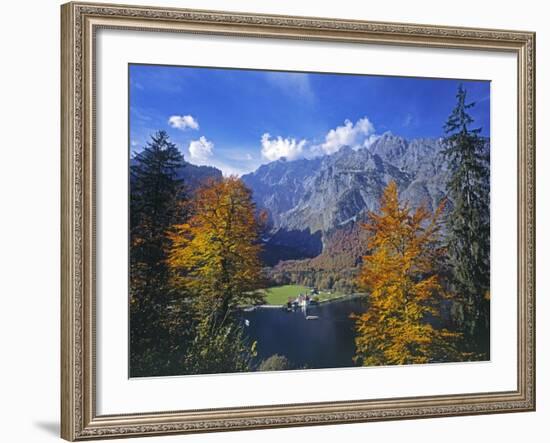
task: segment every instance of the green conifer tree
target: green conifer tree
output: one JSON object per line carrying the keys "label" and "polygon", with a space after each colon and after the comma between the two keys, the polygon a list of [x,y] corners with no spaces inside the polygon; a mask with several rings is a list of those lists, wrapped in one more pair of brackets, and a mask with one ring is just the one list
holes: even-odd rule
{"label": "green conifer tree", "polygon": [[131,362],[130,367],[132,375],[153,375],[168,371],[171,340],[175,335],[169,331],[175,326],[169,324],[169,312],[175,308],[171,303],[172,293],[169,282],[169,269],[166,261],[171,245],[169,234],[172,225],[182,222],[183,212],[183,182],[177,178],[177,170],[184,164],[182,155],[163,130],[154,134],[143,150],[135,155],[131,161],[130,172],[130,343]]}
{"label": "green conifer tree", "polygon": [[490,280],[490,177],[488,140],[480,135],[481,128],[471,128],[474,121],[469,112],[475,103],[467,103],[467,93],[461,84],[456,92],[457,103],[444,126],[446,136],[444,140],[444,155],[452,172],[447,188],[452,205],[446,219],[447,239],[447,248],[449,259],[449,268],[454,288],[462,298],[462,327],[471,344],[477,351],[488,352]]}

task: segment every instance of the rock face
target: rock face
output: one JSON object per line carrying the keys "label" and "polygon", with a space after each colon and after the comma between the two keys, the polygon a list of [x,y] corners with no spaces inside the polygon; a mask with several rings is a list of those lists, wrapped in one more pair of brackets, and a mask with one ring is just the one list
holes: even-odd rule
{"label": "rock face", "polygon": [[271,224],[275,227],[283,226],[285,213],[293,209],[301,200],[309,186],[309,180],[315,176],[322,162],[322,158],[308,159],[302,159],[291,161],[281,158],[281,159],[259,167],[255,172],[245,175],[241,178],[247,186],[252,189],[255,201],[258,206],[267,210]]}
{"label": "rock face", "polygon": [[325,157],[317,173],[307,182],[308,186],[297,205],[282,216],[283,224],[279,227],[287,229],[308,228],[313,232],[319,231],[324,232],[345,224],[360,217],[366,211],[376,209],[382,190],[392,178],[397,182],[400,188],[406,186],[410,180],[408,174],[400,170],[391,164],[382,160],[379,156],[373,154],[367,149],[354,150],[345,146],[333,155]]}
{"label": "rock face", "polygon": [[[377,139],[370,147],[357,150],[344,146],[336,154],[313,159],[304,159],[292,162],[280,160],[262,166],[254,172],[241,178],[251,188],[258,207],[267,209],[270,217],[270,237],[266,244],[267,249],[292,250],[291,258],[312,257],[319,253],[320,242],[325,243],[327,234],[348,224],[365,218],[368,211],[377,209],[382,191],[391,180],[395,180],[400,190],[400,197],[414,207],[424,204],[432,211],[445,195],[449,171],[441,151],[443,147],[441,139],[418,139],[408,140],[387,132]],[[277,261],[276,253],[270,261]]]}
{"label": "rock face", "polygon": [[[241,177],[245,184],[251,189],[258,208],[268,212],[268,228],[264,238],[264,260],[267,265],[272,266],[283,260],[294,260],[317,257],[325,250],[335,233],[365,219],[368,211],[377,210],[383,190],[391,180],[396,181],[400,192],[400,198],[409,202],[411,208],[425,204],[432,212],[445,196],[449,172],[448,166],[442,154],[442,139],[408,139],[385,132],[370,147],[357,150],[344,146],[337,153],[320,157],[290,161],[283,158],[261,166],[255,171]],[[223,176],[218,169],[206,166],[196,166],[186,162],[178,174],[191,192],[209,178],[218,179]],[[486,145],[489,151],[489,140]]]}

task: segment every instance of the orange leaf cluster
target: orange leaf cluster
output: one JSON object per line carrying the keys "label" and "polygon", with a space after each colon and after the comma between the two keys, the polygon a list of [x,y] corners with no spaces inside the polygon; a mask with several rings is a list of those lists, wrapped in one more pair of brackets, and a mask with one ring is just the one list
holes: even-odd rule
{"label": "orange leaf cluster", "polygon": [[410,364],[452,359],[454,352],[452,342],[458,335],[432,326],[433,320],[440,316],[440,302],[445,296],[438,272],[438,265],[443,258],[444,251],[439,245],[438,221],[441,215],[443,204],[432,215],[424,206],[413,211],[408,205],[399,203],[397,184],[391,181],[383,193],[379,213],[369,213],[369,222],[363,225],[369,234],[368,247],[370,254],[363,257],[363,266],[356,283],[369,294],[367,311],[356,319],[356,360],[365,365]]}
{"label": "orange leaf cluster", "polygon": [[261,246],[259,242],[259,224],[250,191],[237,176],[207,182],[197,193],[191,204],[191,216],[187,223],[175,226],[171,237],[173,244],[168,262],[173,271],[176,284],[194,295],[194,304],[201,315],[226,315],[232,307],[238,304],[254,302],[259,297],[254,291],[262,281],[260,256]]}

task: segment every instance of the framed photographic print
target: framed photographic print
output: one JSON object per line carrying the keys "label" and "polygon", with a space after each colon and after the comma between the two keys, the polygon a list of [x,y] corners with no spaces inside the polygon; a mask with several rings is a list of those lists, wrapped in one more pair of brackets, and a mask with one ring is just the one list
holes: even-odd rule
{"label": "framed photographic print", "polygon": [[62,438],[74,440],[522,411],[535,409],[535,199],[535,35],[527,32],[82,3],[62,5]]}

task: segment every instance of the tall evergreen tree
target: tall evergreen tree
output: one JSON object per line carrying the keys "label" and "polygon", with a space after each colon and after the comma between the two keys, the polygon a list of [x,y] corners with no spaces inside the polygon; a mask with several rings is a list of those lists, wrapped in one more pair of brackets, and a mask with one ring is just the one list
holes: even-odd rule
{"label": "tall evergreen tree", "polygon": [[447,160],[452,173],[447,186],[452,207],[448,214],[446,221],[449,263],[454,289],[462,296],[463,302],[462,326],[466,335],[477,350],[488,351],[490,280],[490,177],[488,141],[480,135],[481,128],[471,128],[474,121],[468,111],[476,104],[467,102],[467,93],[461,84],[456,92],[457,103],[444,126],[446,134],[443,153]]}
{"label": "tall evergreen tree", "polygon": [[144,371],[149,375],[166,371],[168,348],[174,335],[170,333],[169,310],[171,293],[169,283],[169,269],[166,261],[171,245],[169,231],[172,225],[182,222],[183,212],[183,183],[177,177],[177,169],[183,165],[183,157],[165,131],[160,131],[152,135],[145,148],[132,159],[130,170],[130,305],[130,324],[131,368],[133,375],[139,375]]}

